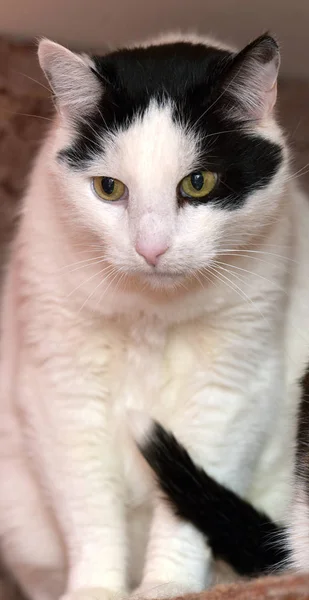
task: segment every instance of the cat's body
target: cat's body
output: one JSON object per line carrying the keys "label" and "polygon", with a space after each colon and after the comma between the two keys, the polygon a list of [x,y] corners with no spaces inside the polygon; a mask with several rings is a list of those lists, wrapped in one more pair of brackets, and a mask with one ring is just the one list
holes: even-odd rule
{"label": "cat's body", "polygon": [[[143,410],[172,430],[197,461],[213,476],[247,498],[275,519],[283,519],[289,499],[299,380],[308,352],[309,315],[304,310],[309,298],[309,280],[305,276],[309,253],[309,208],[306,200],[288,180],[290,176],[283,136],[271,116],[278,63],[276,44],[266,36],[239,55],[201,46],[180,45],[128,52],[91,62],[48,42],[41,43],[40,58],[58,97],[60,112],[38,157],[23,204],[21,222],[8,269],[2,313],[1,413],[0,426],[0,537],[3,556],[31,600],[55,600],[67,589],[70,598],[105,598],[139,584],[145,561],[140,593],[165,595],[178,589],[199,590],[212,582],[210,552],[205,550],[204,538],[191,525],[182,523],[154,493],[153,480],[135,446],[127,424],[127,409]],[[208,203],[177,198],[181,179],[201,168],[218,171],[218,184]],[[120,202],[101,202],[93,192],[94,181],[103,177],[125,182],[127,189]],[[204,103],[200,86],[204,71],[207,82]],[[192,121],[183,126],[186,116],[189,107]],[[212,78],[224,79],[223,89]],[[159,97],[153,91],[161,84]]]}

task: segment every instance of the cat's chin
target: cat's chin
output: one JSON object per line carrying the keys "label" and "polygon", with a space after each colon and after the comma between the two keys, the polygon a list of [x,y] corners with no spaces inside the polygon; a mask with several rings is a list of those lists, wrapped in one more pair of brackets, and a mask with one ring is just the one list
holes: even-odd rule
{"label": "cat's chin", "polygon": [[154,272],[152,273],[144,273],[140,276],[148,286],[157,289],[174,289],[181,286],[182,282],[185,278],[185,273],[161,272]]}

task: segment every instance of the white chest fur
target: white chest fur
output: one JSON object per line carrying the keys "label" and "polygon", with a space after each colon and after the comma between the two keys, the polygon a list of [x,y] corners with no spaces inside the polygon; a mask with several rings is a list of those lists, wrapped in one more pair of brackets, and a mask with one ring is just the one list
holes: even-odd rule
{"label": "white chest fur", "polygon": [[[103,322],[101,331],[96,330],[94,336],[96,342],[92,348],[97,384],[107,392],[104,397],[108,418],[108,427],[113,433],[114,442],[121,459],[127,486],[127,502],[134,505],[144,503],[153,485],[138,455],[127,426],[127,409],[141,410],[150,415],[175,432],[198,460],[216,476],[229,482],[231,486],[246,492],[248,484],[245,477],[243,483],[233,482],[222,456],[238,453],[240,432],[245,430],[248,440],[257,426],[265,431],[265,440],[274,429],[279,409],[278,396],[282,390],[277,380],[283,365],[283,355],[277,347],[270,347],[266,365],[264,359],[265,344],[273,341],[273,333],[267,330],[267,322],[261,327],[260,319],[250,316],[251,306],[245,303],[242,311],[239,305],[225,320],[208,314],[194,320],[168,326],[157,318],[137,315],[131,324],[125,319]],[[250,323],[244,331],[242,325],[246,320]],[[91,338],[88,331],[87,356]],[[270,394],[274,400],[271,407],[268,401]],[[267,407],[267,419],[263,418]],[[252,401],[256,407],[252,411]]]}
{"label": "white chest fur", "polygon": [[[202,373],[210,373],[214,361],[220,347],[220,339],[206,319],[196,321],[168,328],[156,319],[149,319],[142,317],[126,329],[123,350],[119,355],[116,368],[118,378],[110,398],[111,417],[116,436],[119,429],[127,432],[127,409],[138,409],[174,429],[183,429],[191,403],[189,399],[196,394],[199,388],[199,379]],[[136,481],[130,481],[134,473],[129,473],[131,462],[128,458],[128,447],[123,445],[124,451],[123,456],[130,487],[136,493],[140,487],[135,485]],[[132,465],[133,472],[136,467]]]}

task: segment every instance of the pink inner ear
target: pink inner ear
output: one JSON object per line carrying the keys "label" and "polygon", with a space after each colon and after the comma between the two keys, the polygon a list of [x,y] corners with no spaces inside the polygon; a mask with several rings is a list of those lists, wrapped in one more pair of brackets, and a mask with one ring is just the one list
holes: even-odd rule
{"label": "pink inner ear", "polygon": [[266,116],[271,113],[273,109],[276,102],[277,96],[277,81],[279,66],[279,57],[276,57],[266,65],[262,71],[263,84],[265,97],[264,102],[264,115]]}
{"label": "pink inner ear", "polygon": [[[277,99],[277,79],[273,77],[269,77],[270,74],[260,69],[254,73],[254,66],[252,72],[241,81],[236,82],[231,89],[238,105],[235,106],[234,116],[238,119],[248,118],[254,120],[262,120],[271,114]],[[274,76],[274,69],[272,73]]]}
{"label": "pink inner ear", "polygon": [[270,114],[272,111],[276,103],[277,97],[277,80],[276,80],[273,85],[271,89],[267,92],[266,91],[265,106],[265,111],[266,115]]}
{"label": "pink inner ear", "polygon": [[277,54],[267,63],[261,61],[260,57],[252,56],[243,62],[236,75],[229,86],[229,89],[236,101],[234,111],[234,116],[240,120],[248,118],[254,121],[263,119],[271,114],[277,99],[277,80],[280,61],[279,54]]}

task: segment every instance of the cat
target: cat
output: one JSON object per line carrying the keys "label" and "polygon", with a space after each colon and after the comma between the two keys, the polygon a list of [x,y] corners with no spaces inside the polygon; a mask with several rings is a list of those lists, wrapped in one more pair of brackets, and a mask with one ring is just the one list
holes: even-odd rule
{"label": "cat", "polygon": [[177,516],[193,524],[205,537],[215,557],[224,561],[242,576],[250,577],[277,572],[290,566],[292,558],[288,542],[288,529],[269,519],[267,515],[211,477],[202,469],[194,463],[189,454],[170,432],[166,431],[160,424],[144,417],[144,424],[134,435],[141,453],[156,475],[157,484]]}
{"label": "cat", "polygon": [[39,43],[39,61],[51,85],[58,112],[37,157],[22,204],[19,227],[7,267],[1,317],[0,539],[2,556],[29,600],[105,600],[132,592],[144,598],[200,590],[212,584],[214,572],[211,550],[193,524],[181,522],[157,492],[153,475],[137,449],[128,424],[127,409],[141,410],[167,427],[207,473],[280,523],[290,500],[300,376],[309,354],[307,341],[309,281],[307,276],[309,207],[306,198],[293,184],[286,139],[275,119],[276,85],[280,59],[277,42],[267,33],[239,51],[205,38],[173,36],[115,51],[103,57],[80,55],[46,39]]}

